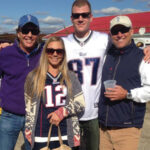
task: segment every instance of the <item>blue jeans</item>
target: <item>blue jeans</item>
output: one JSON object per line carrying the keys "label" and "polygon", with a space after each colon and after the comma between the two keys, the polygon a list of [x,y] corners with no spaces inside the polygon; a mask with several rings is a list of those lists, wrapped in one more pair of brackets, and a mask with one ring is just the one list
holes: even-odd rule
{"label": "blue jeans", "polygon": [[[21,130],[23,133],[24,136],[25,125],[25,116],[16,115],[3,110],[2,109],[2,114],[0,120],[0,150],[14,150],[15,145],[20,132]],[[25,135],[24,137],[25,141],[25,144],[26,150],[31,150],[31,149],[30,145],[29,145],[27,140],[25,139]]]}

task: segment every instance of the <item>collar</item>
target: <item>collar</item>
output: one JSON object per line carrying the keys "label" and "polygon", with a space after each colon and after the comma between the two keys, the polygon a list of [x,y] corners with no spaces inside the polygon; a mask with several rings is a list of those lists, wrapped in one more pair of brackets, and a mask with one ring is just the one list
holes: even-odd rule
{"label": "collar", "polygon": [[123,48],[120,49],[116,48],[113,44],[112,46],[108,52],[108,53],[116,55],[123,55],[132,51],[133,49],[134,46],[135,48],[135,44],[133,38],[131,42],[128,46],[127,46]]}
{"label": "collar", "polygon": [[[73,34],[74,39],[81,45],[79,46],[84,46],[88,41],[92,35],[93,33],[94,32],[90,30],[89,34],[88,35],[85,39],[84,41],[83,38],[79,38],[74,35],[76,34]],[[81,40],[80,41],[80,39],[81,39]]]}
{"label": "collar", "polygon": [[52,83],[56,83],[54,84],[58,83],[62,74],[60,71],[56,77],[54,77],[51,73],[47,72],[47,76],[54,82]]}
{"label": "collar", "polygon": [[20,53],[24,54],[27,58],[34,54],[35,53],[40,49],[43,47],[44,43],[43,43],[39,44],[41,43],[37,44],[36,48],[33,49],[30,53],[30,54],[25,53],[21,48],[20,48],[18,39],[16,39],[14,43],[14,44],[17,48]]}

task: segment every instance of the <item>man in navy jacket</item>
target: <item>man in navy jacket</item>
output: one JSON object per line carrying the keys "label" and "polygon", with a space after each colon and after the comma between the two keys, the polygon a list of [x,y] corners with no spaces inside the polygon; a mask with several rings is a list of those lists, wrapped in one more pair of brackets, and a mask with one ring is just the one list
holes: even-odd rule
{"label": "man in navy jacket", "polygon": [[101,93],[99,104],[99,111],[100,133],[100,150],[136,150],[137,148],[143,122],[145,111],[145,104],[150,98],[150,64],[147,64],[142,60],[144,55],[142,50],[136,47],[132,38],[133,33],[132,24],[131,20],[126,16],[117,16],[111,20],[110,25],[110,33],[113,45],[108,52],[103,68],[102,77],[102,83],[106,80],[112,79],[117,81],[117,85],[113,88],[108,88],[105,92],[104,84],[102,84]]}
{"label": "man in navy jacket", "polygon": [[24,84],[27,74],[35,67],[38,62],[42,50],[42,46],[38,44],[39,32],[40,34],[39,23],[37,19],[37,18],[31,15],[25,15],[20,18],[17,31],[17,39],[14,43],[13,45],[7,47],[0,51],[0,76],[2,76],[2,79],[0,91],[0,105],[2,108],[2,114],[0,120],[0,150],[13,150],[20,131],[24,131],[25,116],[25,112],[24,89]]}

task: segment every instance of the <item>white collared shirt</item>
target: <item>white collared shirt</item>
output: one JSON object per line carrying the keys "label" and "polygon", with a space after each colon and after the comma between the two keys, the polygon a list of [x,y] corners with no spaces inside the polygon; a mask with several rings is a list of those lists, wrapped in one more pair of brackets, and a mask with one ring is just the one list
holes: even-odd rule
{"label": "white collared shirt", "polygon": [[141,78],[141,83],[142,87],[133,89],[131,91],[132,96],[133,100],[134,101],[144,103],[150,101],[150,64],[145,62],[143,59],[140,65],[139,70]]}

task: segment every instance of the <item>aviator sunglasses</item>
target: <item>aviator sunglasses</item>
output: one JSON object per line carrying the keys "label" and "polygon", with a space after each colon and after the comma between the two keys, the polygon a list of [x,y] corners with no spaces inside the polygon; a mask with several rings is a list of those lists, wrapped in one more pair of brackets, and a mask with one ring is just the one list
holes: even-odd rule
{"label": "aviator sunglasses", "polygon": [[90,12],[85,12],[87,13],[72,13],[72,18],[74,19],[78,19],[81,15],[82,17],[83,18],[88,18],[90,14]]}
{"label": "aviator sunglasses", "polygon": [[120,32],[123,34],[129,32],[130,28],[131,27],[121,27],[119,28],[112,28],[111,31],[112,36],[113,35],[117,35],[119,31]]}
{"label": "aviator sunglasses", "polygon": [[46,53],[49,54],[53,55],[56,51],[57,55],[61,55],[60,56],[64,55],[65,51],[64,49],[56,49],[50,48],[46,48]]}
{"label": "aviator sunglasses", "polygon": [[38,29],[30,28],[22,28],[21,31],[23,34],[28,34],[30,31],[32,34],[33,35],[38,35],[39,34],[39,30]]}

